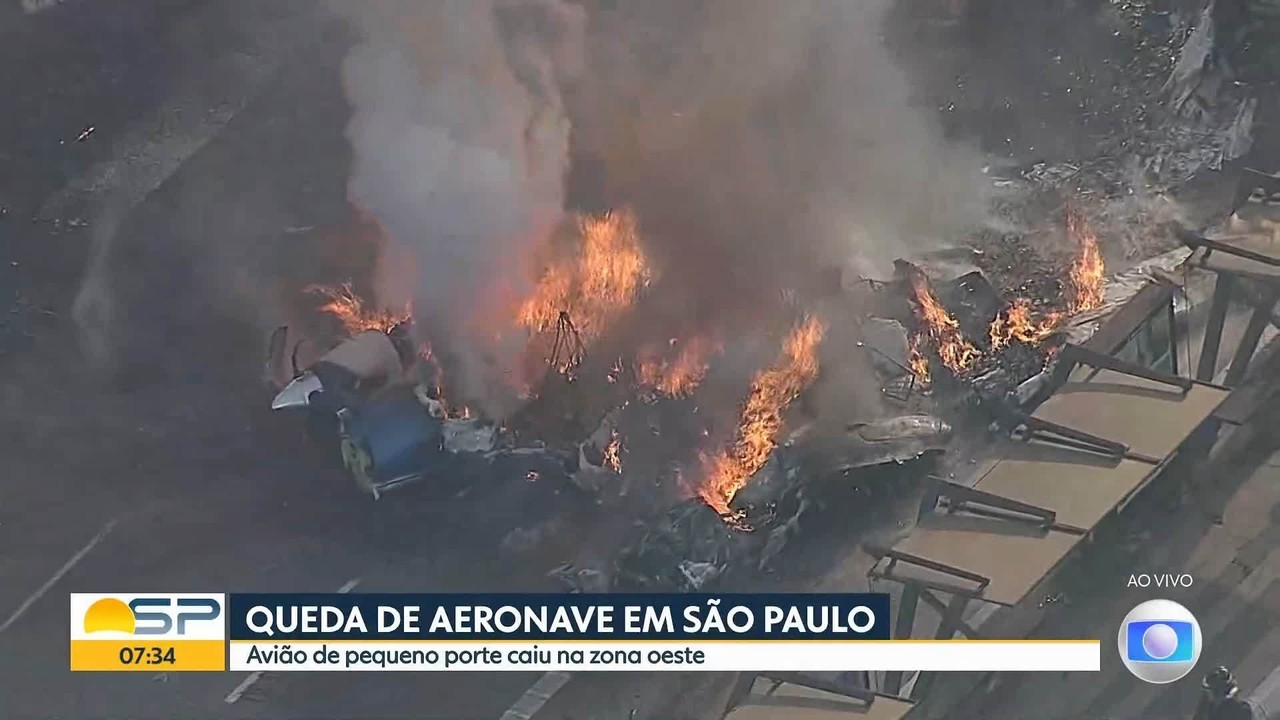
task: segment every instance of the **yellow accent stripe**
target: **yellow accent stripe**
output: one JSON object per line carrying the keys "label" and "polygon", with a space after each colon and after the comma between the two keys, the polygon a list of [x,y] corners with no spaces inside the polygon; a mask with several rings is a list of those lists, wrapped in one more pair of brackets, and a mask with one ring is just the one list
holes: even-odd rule
{"label": "yellow accent stripe", "polygon": [[145,671],[154,672],[195,671],[224,671],[226,667],[226,645],[224,640],[174,640],[146,641],[134,639],[90,640],[77,639],[70,642],[70,670],[75,671]]}

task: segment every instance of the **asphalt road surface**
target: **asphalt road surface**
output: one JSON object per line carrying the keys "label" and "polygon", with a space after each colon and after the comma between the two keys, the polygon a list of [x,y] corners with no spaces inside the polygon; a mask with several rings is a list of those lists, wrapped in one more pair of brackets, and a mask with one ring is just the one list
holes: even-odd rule
{"label": "asphalt road surface", "polygon": [[[0,431],[0,701],[5,718],[342,717],[498,718],[538,677],[524,674],[257,675],[160,673],[71,674],[68,669],[68,592],[225,591],[435,591],[548,589],[544,571],[561,559],[554,548],[519,557],[498,548],[507,531],[533,514],[560,511],[562,496],[523,477],[497,477],[458,496],[454,487],[413,486],[375,503],[364,496],[290,424],[264,410],[269,399],[258,384],[264,289],[328,271],[308,229],[335,226],[343,218],[347,152],[342,133],[347,111],[336,73],[347,35],[320,14],[321,3],[171,2],[100,3],[68,0],[38,14],[18,13],[19,0],[1,0],[4,112],[0,118],[0,155],[7,167],[0,192]],[[85,355],[106,349],[114,362],[109,376],[90,369]],[[102,282],[75,305],[86,270]],[[84,336],[73,316],[98,330]]]}

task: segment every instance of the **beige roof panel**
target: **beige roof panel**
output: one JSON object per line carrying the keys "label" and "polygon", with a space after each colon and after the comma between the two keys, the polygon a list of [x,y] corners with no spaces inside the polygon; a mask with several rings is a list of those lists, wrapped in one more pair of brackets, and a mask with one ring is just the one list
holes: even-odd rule
{"label": "beige roof panel", "polygon": [[1133,460],[1118,461],[1081,451],[1032,441],[1009,443],[1002,453],[1003,457],[974,485],[977,489],[1017,501],[1038,506],[1056,512],[1058,523],[1089,531],[1145,483],[1155,469],[1151,465]]}
{"label": "beige roof panel", "polygon": [[[1280,258],[1280,234],[1277,230],[1273,220],[1270,224],[1241,222],[1236,229],[1245,231],[1239,234],[1214,237],[1216,241],[1239,248],[1272,257]],[[1217,251],[1209,253],[1204,249],[1198,249],[1192,254],[1191,263],[1213,270],[1246,274],[1264,277],[1280,277],[1280,267]]]}
{"label": "beige roof panel", "polygon": [[902,720],[913,707],[912,703],[892,697],[878,696],[870,703],[849,697],[790,683],[783,683],[770,694],[765,694],[773,685],[773,681],[762,678],[757,680],[751,694],[743,704],[729,713],[724,720]]}
{"label": "beige roof panel", "polygon": [[1226,397],[1229,392],[1197,384],[1185,393],[1173,386],[1109,370],[1100,370],[1086,381],[1072,380],[1061,387],[1034,412],[1035,417],[1128,445],[1132,451],[1156,458],[1164,458],[1171,454]]}
{"label": "beige roof panel", "polygon": [[[909,554],[989,578],[990,582],[979,596],[988,601],[1005,605],[1016,605],[1083,539],[1080,535],[1056,531],[1045,532],[1030,523],[984,517],[958,512],[925,515],[913,532],[893,547],[894,551]],[[890,577],[939,582],[977,589],[976,583],[899,561]],[[876,568],[884,572],[890,559],[882,558]]]}

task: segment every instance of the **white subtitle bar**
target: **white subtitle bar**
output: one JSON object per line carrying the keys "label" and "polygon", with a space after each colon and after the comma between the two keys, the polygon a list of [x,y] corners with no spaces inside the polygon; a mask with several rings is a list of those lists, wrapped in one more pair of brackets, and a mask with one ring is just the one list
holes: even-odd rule
{"label": "white subtitle bar", "polygon": [[946,641],[822,641],[800,642],[765,641],[679,642],[415,642],[411,641],[266,643],[234,640],[230,644],[230,671],[295,671],[701,671],[724,672],[780,671],[813,672],[846,671],[1100,671],[1101,642],[1093,640],[1036,641]]}

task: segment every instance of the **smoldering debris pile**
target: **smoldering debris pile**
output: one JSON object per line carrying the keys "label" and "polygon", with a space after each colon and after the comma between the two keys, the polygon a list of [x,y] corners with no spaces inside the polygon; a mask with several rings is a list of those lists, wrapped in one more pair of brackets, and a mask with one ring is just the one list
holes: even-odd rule
{"label": "smoldering debris pile", "polygon": [[[356,164],[353,192],[385,224],[390,242],[375,283],[383,300],[408,302],[422,315],[420,343],[438,343],[445,379],[435,385],[476,404],[475,417],[438,395],[417,398],[440,428],[439,452],[494,462],[524,457],[556,463],[566,482],[598,499],[604,513],[641,522],[620,550],[588,568],[564,567],[556,575],[579,587],[702,588],[771,563],[821,506],[823,482],[854,482],[865,467],[896,467],[919,475],[950,439],[951,407],[975,399],[993,420],[1045,372],[1072,321],[1102,304],[1103,261],[1093,225],[1136,214],[1121,212],[1140,186],[1144,200],[1245,152],[1253,109],[1214,51],[1213,14],[1203,6],[1175,15],[1165,44],[1134,55],[1162,80],[1160,119],[1131,123],[1093,143],[1089,160],[1028,162],[995,180],[1007,233],[978,247],[977,271],[948,277],[920,264],[898,262],[895,276],[833,314],[812,289],[820,268],[876,264],[971,233],[989,199],[978,153],[944,140],[928,114],[916,113],[906,77],[885,57],[878,29],[888,3],[814,4],[794,13],[774,3],[710,3],[703,19],[686,16],[679,3],[605,5],[535,1],[481,4],[375,24],[348,64]],[[875,407],[844,415],[804,411],[816,383],[839,375],[876,379]],[[828,330],[861,336],[862,367],[835,374],[818,360]],[[478,68],[496,69],[493,96],[455,112],[443,112]],[[601,182],[576,201],[563,178],[590,164]],[[454,47],[437,29],[466,23],[485,41]],[[1041,243],[1028,240],[1070,198],[1065,227]],[[906,186],[939,200],[936,207],[898,202]],[[542,530],[530,526],[512,535],[511,548],[535,544]],[[579,63],[591,39],[613,50]],[[858,102],[846,89],[865,85],[879,103]],[[495,124],[472,122],[508,105],[514,110]],[[772,47],[766,67],[741,49]],[[652,48],[649,33],[671,35],[671,47]],[[1057,245],[1063,258],[1022,252]],[[871,128],[895,128],[891,137],[861,136]],[[494,178],[467,174],[472,165],[490,167]],[[661,61],[638,66],[633,59],[657,53]],[[800,88],[790,80],[800,72],[813,81]]]}
{"label": "smoldering debris pile", "polygon": [[1251,3],[1232,0],[1137,0],[1112,4],[1100,13],[1107,19],[1095,32],[1111,24],[1117,44],[1130,43],[1121,54],[1106,59],[1056,57],[1053,65],[1089,67],[1101,62],[1103,67],[1071,72],[1066,87],[1052,90],[1077,99],[1071,110],[1080,115],[1063,119],[1093,129],[1076,153],[1018,161],[1010,167],[988,169],[997,191],[992,208],[1004,228],[991,231],[983,247],[998,247],[1013,234],[1013,246],[1026,246],[1023,234],[1033,232],[1041,217],[1068,202],[1087,203],[1094,224],[1130,258],[1152,256],[1177,245],[1176,239],[1161,230],[1163,223],[1199,217],[1203,212],[1177,200],[1192,180],[1225,169],[1231,161],[1244,157],[1252,147],[1259,88],[1248,82],[1242,69],[1255,22],[1249,20]]}
{"label": "smoldering debris pile", "polygon": [[[805,395],[820,373],[819,352],[825,326],[810,314],[795,317],[773,362],[754,373],[745,398],[736,403],[735,423],[713,432],[714,418],[700,412],[698,387],[714,344],[674,343],[667,350],[668,360],[602,363],[587,349],[571,365],[543,355],[544,372],[534,394],[545,402],[530,402],[525,420],[538,434],[515,432],[505,423],[458,405],[447,396],[445,372],[428,346],[414,343],[410,316],[367,307],[349,287],[325,293],[322,309],[342,326],[334,346],[298,373],[298,344],[291,353],[273,339],[273,365],[294,364],[293,376],[278,393],[275,408],[306,407],[337,418],[345,462],[358,481],[375,495],[411,480],[448,475],[510,475],[513,467],[538,487],[571,487],[596,499],[600,511],[620,520],[639,519],[637,531],[600,570],[559,570],[556,575],[578,586],[698,588],[721,580],[735,570],[764,568],[800,532],[802,520],[823,500],[819,482],[855,483],[862,468],[893,466],[916,475],[950,440],[951,427],[932,416],[873,417],[839,426],[805,409]],[[503,549],[525,553],[562,528],[564,517],[539,518],[509,534]]]}
{"label": "smoldering debris pile", "polygon": [[1074,249],[1072,256],[1053,260],[1032,256],[1025,259],[1028,269],[1018,274],[1021,280],[1016,286],[997,289],[980,270],[941,280],[933,279],[923,267],[904,260],[897,261],[893,280],[868,283],[863,303],[871,308],[870,315],[881,324],[880,344],[872,348],[888,363],[881,363],[886,397],[911,405],[915,394],[931,394],[931,401],[922,405],[947,414],[942,408],[975,399],[996,422],[1015,411],[1026,382],[1045,375],[1072,322],[1104,305],[1104,265],[1097,237],[1088,221],[1078,212],[1069,212],[1060,231]]}
{"label": "smoldering debris pile", "polygon": [[[554,573],[576,592],[604,586],[623,591],[698,591],[741,575],[770,569],[782,551],[799,536],[810,521],[816,522],[829,502],[823,486],[830,483],[849,485],[860,482],[858,471],[885,468],[899,481],[927,476],[951,438],[951,427],[936,417],[917,415],[888,418],[854,425],[835,435],[824,435],[808,425],[795,431],[733,498],[730,516],[721,515],[698,497],[679,502],[656,517],[640,522],[603,570]],[[830,508],[832,515],[846,519],[870,508]]]}

